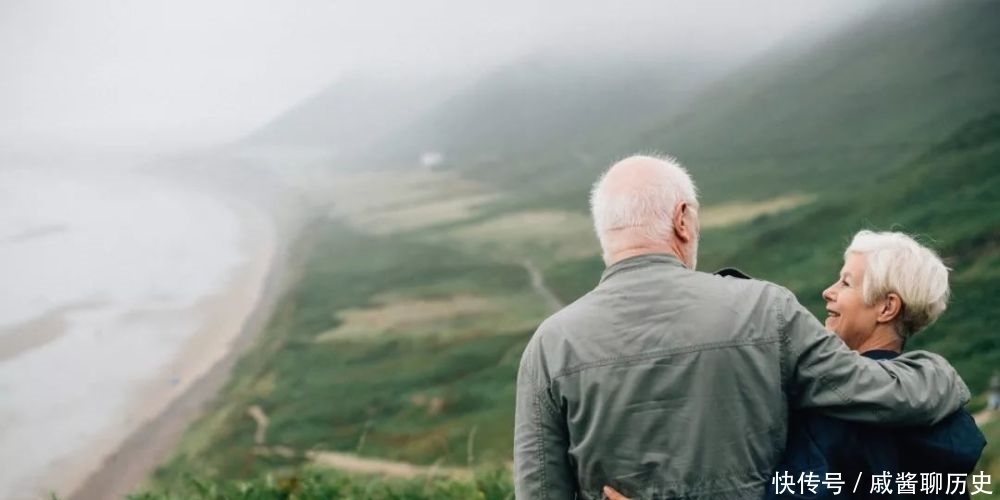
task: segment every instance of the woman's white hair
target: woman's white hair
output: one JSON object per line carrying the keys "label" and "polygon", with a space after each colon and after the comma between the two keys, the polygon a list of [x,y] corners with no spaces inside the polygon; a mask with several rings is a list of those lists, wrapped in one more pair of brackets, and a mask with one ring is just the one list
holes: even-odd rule
{"label": "woman's white hair", "polygon": [[[625,159],[612,166],[595,182],[591,191],[590,202],[594,228],[605,256],[610,253],[614,232],[634,228],[633,233],[652,242],[664,242],[672,237],[672,217],[678,203],[687,202],[697,209],[697,195],[695,186],[690,176],[677,160],[671,157],[635,156]],[[652,174],[643,178],[645,182],[624,192],[608,189],[606,183],[610,173],[627,162],[641,162],[652,170]]]}
{"label": "woman's white hair", "polygon": [[896,326],[897,332],[905,339],[934,323],[946,309],[950,293],[948,281],[949,270],[934,251],[921,245],[908,235],[897,232],[875,232],[863,230],[856,234],[845,252],[845,259],[851,252],[866,255],[866,267],[862,288],[863,297],[866,304],[871,305],[891,292],[899,295],[902,302],[902,311]]}

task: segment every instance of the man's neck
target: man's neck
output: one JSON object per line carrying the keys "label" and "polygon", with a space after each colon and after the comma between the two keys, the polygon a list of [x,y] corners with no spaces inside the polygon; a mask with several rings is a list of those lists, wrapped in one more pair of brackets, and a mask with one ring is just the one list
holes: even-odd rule
{"label": "man's neck", "polygon": [[668,245],[636,245],[620,249],[610,255],[606,263],[608,267],[627,259],[641,255],[658,254],[669,254],[675,256],[683,263],[685,262],[681,252],[673,245]]}

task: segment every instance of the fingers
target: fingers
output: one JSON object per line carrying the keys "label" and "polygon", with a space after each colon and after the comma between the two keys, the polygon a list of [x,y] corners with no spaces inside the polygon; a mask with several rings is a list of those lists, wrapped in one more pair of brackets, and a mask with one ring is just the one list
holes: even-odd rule
{"label": "fingers", "polygon": [[603,489],[604,493],[609,500],[632,500],[627,497],[623,495],[609,486],[605,486]]}

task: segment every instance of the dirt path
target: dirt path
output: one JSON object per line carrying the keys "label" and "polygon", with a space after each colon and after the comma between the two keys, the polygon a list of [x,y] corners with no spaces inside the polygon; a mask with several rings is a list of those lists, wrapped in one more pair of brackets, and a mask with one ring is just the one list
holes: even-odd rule
{"label": "dirt path", "polygon": [[257,427],[255,432],[254,439],[255,445],[262,446],[266,443],[266,434],[269,423],[269,419],[261,407],[257,405],[253,405],[247,410],[247,414],[254,420]]}
{"label": "dirt path", "polygon": [[462,467],[444,467],[437,465],[425,466],[399,461],[366,457],[362,457],[352,453],[325,451],[309,451],[303,452],[284,446],[256,446],[254,452],[257,456],[279,456],[287,458],[303,457],[318,466],[344,472],[360,474],[375,474],[389,477],[408,478],[433,476],[466,479],[473,477],[473,469]]}
{"label": "dirt path", "polygon": [[470,469],[457,467],[421,466],[403,462],[361,457],[352,454],[335,452],[311,451],[304,455],[315,464],[347,472],[367,474],[378,474],[392,477],[409,478],[424,476],[444,476],[462,479],[472,478],[473,474]]}
{"label": "dirt path", "polygon": [[522,263],[522,265],[530,275],[532,288],[542,297],[552,312],[562,309],[564,305],[560,300],[547,286],[544,281],[542,274],[532,261],[526,259]]}

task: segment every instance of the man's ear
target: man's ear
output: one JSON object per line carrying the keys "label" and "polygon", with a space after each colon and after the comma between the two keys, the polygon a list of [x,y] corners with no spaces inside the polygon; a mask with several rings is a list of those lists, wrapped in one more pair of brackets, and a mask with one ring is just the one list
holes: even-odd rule
{"label": "man's ear", "polygon": [[687,202],[680,202],[675,210],[672,222],[674,235],[679,242],[687,243],[694,238],[694,230],[689,215],[692,209]]}
{"label": "man's ear", "polygon": [[877,321],[881,323],[890,323],[896,321],[901,315],[903,311],[903,304],[901,298],[897,293],[890,292],[883,301],[883,302],[878,314]]}

